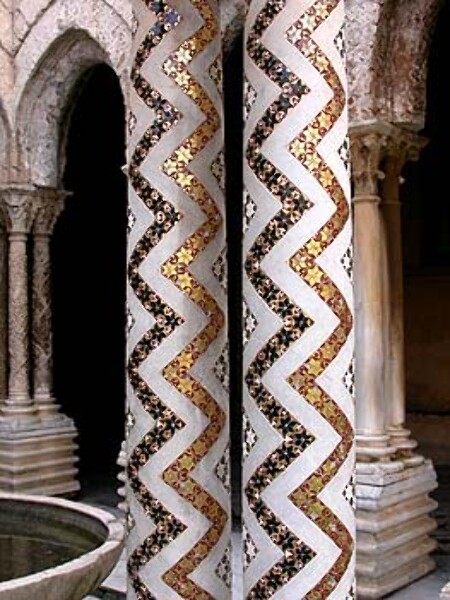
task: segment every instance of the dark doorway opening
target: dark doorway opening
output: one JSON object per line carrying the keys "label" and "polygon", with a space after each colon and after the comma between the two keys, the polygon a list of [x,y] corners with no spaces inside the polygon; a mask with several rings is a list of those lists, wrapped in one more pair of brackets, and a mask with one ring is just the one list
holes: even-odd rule
{"label": "dark doorway opening", "polygon": [[94,489],[113,489],[117,487],[115,479],[117,472],[116,462],[124,434],[125,394],[126,217],[127,209],[126,179],[120,168],[125,162],[125,117],[123,97],[117,76],[107,65],[99,65],[89,71],[80,83],[81,89],[69,118],[69,130],[66,148],[66,165],[63,177],[63,188],[73,192],[56,226],[52,244],[54,352],[55,394],[64,411],[75,420],[79,435],[80,477],[83,495]]}

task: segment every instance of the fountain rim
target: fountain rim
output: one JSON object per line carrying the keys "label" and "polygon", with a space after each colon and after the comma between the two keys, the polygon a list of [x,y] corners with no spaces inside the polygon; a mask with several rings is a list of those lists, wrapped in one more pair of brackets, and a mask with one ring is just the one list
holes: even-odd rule
{"label": "fountain rim", "polygon": [[28,575],[0,583],[0,593],[14,590],[35,583],[37,578],[41,581],[59,576],[68,575],[79,568],[84,569],[90,564],[94,565],[101,556],[117,551],[118,547],[123,547],[125,540],[124,520],[105,510],[82,503],[60,498],[37,495],[29,495],[12,492],[0,492],[0,501],[9,500],[57,507],[79,513],[98,521],[104,526],[107,532],[104,542],[98,547],[72,560],[63,563],[55,567],[50,568]]}

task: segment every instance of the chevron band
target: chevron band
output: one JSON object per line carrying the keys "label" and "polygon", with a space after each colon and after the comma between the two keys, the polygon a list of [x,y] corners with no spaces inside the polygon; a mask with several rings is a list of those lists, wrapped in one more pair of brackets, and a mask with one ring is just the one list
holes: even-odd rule
{"label": "chevron band", "polygon": [[228,415],[226,382],[222,372],[226,367],[226,295],[221,275],[225,244],[223,187],[217,176],[223,148],[222,107],[220,80],[221,50],[217,0],[136,0],[134,48],[131,77],[129,165],[130,195],[129,265],[128,269],[130,325],[128,350],[129,398],[127,475],[130,501],[128,557],[129,596],[141,600],[178,598],[204,600],[230,598],[230,554],[229,489],[224,474],[228,469]]}
{"label": "chevron band", "polygon": [[347,117],[342,37],[344,0],[251,0],[247,17],[245,67],[246,74],[245,187],[244,290],[245,302],[244,403],[245,443],[244,482],[244,588],[247,599],[260,600],[267,598],[321,600],[327,598],[352,599],[354,564],[354,516],[348,500],[353,466],[353,402],[345,377],[349,371],[353,350],[351,272],[342,265],[351,242],[348,170],[341,151],[347,140]]}

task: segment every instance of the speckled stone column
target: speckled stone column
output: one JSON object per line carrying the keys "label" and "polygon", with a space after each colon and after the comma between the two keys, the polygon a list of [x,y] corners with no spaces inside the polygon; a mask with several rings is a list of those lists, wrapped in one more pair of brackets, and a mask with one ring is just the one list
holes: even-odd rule
{"label": "speckled stone column", "polygon": [[7,275],[8,271],[7,266],[8,257],[7,248],[7,237],[2,215],[0,210],[0,418],[1,418],[3,402],[7,394],[7,286],[8,282]]}
{"label": "speckled stone column", "polygon": [[130,512],[128,544],[129,599],[229,600],[231,596],[230,549],[230,502],[228,452],[228,423],[225,250],[223,179],[223,142],[221,80],[222,65],[218,0],[134,0],[135,24],[131,76],[132,85],[128,165],[130,184],[129,278],[128,397],[127,481]]}
{"label": "speckled stone column", "polygon": [[31,337],[33,361],[33,387],[34,397],[41,419],[54,418],[58,413],[58,407],[53,396],[53,352],[52,329],[51,294],[51,268],[50,241],[54,226],[64,206],[64,199],[67,193],[57,190],[45,188],[40,190],[39,205],[37,209],[32,233],[33,241],[32,299],[32,333]]}
{"label": "speckled stone column", "polygon": [[37,421],[37,412],[34,403],[30,396],[29,375],[29,314],[28,291],[28,266],[27,243],[29,234],[35,217],[36,205],[33,201],[34,197],[34,189],[20,186],[11,186],[0,191],[1,199],[1,205],[8,234],[8,272],[9,276],[8,337],[9,375],[8,394],[3,406],[3,415],[16,421]]}
{"label": "speckled stone column", "polygon": [[[3,406],[0,422],[0,490],[49,495],[70,494],[79,490],[75,456],[77,432],[72,421],[64,415],[57,412],[51,393],[51,374],[49,358],[51,354],[50,273],[49,241],[47,234],[48,216],[45,212],[43,201],[49,193],[32,185],[12,185],[0,190],[0,203],[7,226],[9,251],[8,306],[9,386]],[[33,247],[33,260],[29,260],[28,250]],[[30,277],[29,269],[32,263],[34,268]],[[40,392],[33,396],[33,387]]]}
{"label": "speckled stone column", "polygon": [[245,180],[244,296],[245,336],[244,369],[245,448],[244,477],[244,595],[248,600],[279,599],[345,599],[354,598],[354,519],[352,476],[354,467],[353,351],[353,302],[351,272],[352,240],[348,154],[345,56],[343,33],[344,2],[340,0],[253,0],[249,4],[245,36],[246,111],[244,176]]}

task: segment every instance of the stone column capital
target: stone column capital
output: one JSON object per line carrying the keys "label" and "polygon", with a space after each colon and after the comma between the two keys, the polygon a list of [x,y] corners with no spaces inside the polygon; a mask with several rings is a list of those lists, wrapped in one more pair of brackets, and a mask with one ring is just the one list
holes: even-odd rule
{"label": "stone column capital", "polygon": [[428,139],[414,132],[403,129],[392,125],[386,149],[386,159],[384,169],[386,173],[390,172],[393,176],[400,177],[402,170],[408,162],[414,162],[419,160],[421,152],[428,143]]}
{"label": "stone column capital", "polygon": [[70,192],[53,188],[40,188],[36,191],[37,197],[37,205],[35,218],[33,224],[33,234],[36,236],[47,236],[51,235],[58,218],[64,208],[66,198],[70,195]]}
{"label": "stone column capital", "polygon": [[352,174],[354,185],[354,197],[356,201],[360,201],[365,198],[369,201],[379,200],[378,186],[379,180],[382,176],[380,168],[382,159],[385,153],[388,142],[388,137],[387,132],[378,128],[370,127],[356,127],[350,130],[350,143],[352,170]]}
{"label": "stone column capital", "polygon": [[373,121],[355,125],[350,128],[351,152],[353,179],[355,187],[355,196],[378,195],[378,180],[384,178],[385,173],[399,178],[403,168],[409,162],[418,160],[423,149],[429,143],[426,138],[414,132],[383,121]]}
{"label": "stone column capital", "polygon": [[9,234],[28,234],[31,230],[36,214],[37,206],[34,186],[22,186],[16,185],[5,187],[7,186],[0,187],[0,209],[4,226]]}

